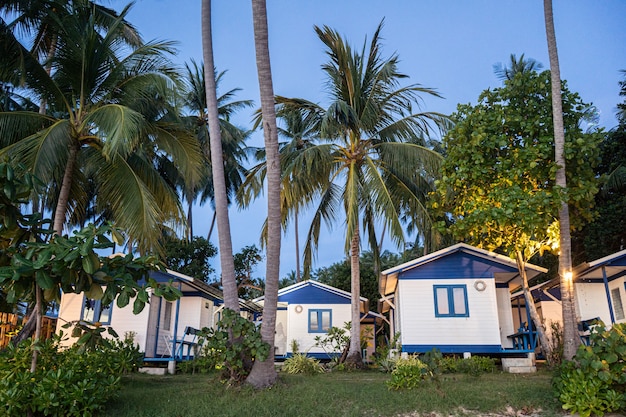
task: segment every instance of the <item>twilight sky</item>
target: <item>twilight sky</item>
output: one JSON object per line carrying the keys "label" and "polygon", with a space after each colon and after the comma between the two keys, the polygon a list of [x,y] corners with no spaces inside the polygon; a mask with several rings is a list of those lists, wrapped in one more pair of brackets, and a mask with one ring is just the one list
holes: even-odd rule
{"label": "twilight sky", "polygon": [[[401,60],[399,70],[411,77],[406,81],[437,89],[444,99],[425,98],[423,110],[451,114],[459,103],[475,103],[482,90],[502,85],[493,72],[493,65],[500,62],[507,64],[511,53],[535,59],[548,68],[549,64],[543,14],[543,2],[539,0],[512,1],[507,0],[267,0],[274,93],[289,97],[302,97],[323,105],[327,102],[321,65],[327,61],[323,47],[312,27],[327,25],[343,34],[356,49],[360,49],[366,37],[370,39],[380,20],[385,19],[382,35],[384,58],[396,52]],[[620,100],[618,82],[621,78],[620,70],[626,69],[626,0],[553,0],[556,33],[562,78],[567,80],[569,89],[579,93],[583,100],[596,106],[600,115],[600,125],[610,129],[616,125],[615,108]],[[242,88],[237,98],[255,100],[255,107],[260,106],[254,50],[251,3],[243,0],[213,0],[213,25],[214,57],[217,70],[227,70],[221,89]],[[202,61],[200,0],[136,0],[128,19],[138,28],[145,40],[177,40],[179,51],[175,61],[182,65],[192,59]],[[257,244],[261,226],[266,214],[266,203],[262,200],[245,212],[231,207],[230,216],[234,251],[247,245]],[[341,218],[331,230],[323,228],[318,255],[314,268],[328,266],[344,257],[344,226]],[[295,269],[294,237],[291,229],[282,240],[281,277]],[[210,205],[194,209],[194,234],[207,235],[212,214]],[[240,113],[235,120],[238,125],[251,127],[252,110]],[[262,132],[256,132],[250,142],[251,146],[263,146]],[[300,222],[301,245],[310,219],[305,216]],[[106,4],[120,11],[127,0],[113,0]],[[264,264],[258,267],[255,276],[265,276]],[[385,248],[396,253],[397,249],[388,244]],[[211,240],[216,244],[216,232]]]}

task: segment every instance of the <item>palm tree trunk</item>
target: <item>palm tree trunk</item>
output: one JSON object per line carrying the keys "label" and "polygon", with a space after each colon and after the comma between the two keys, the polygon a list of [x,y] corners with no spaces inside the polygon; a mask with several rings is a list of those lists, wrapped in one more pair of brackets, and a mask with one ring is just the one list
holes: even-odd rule
{"label": "palm tree trunk", "polygon": [[192,208],[193,202],[189,198],[188,203],[187,224],[186,233],[188,242],[191,243],[193,239],[193,225]]}
{"label": "palm tree trunk", "polygon": [[259,84],[266,156],[268,187],[267,192],[268,207],[267,226],[266,277],[265,297],[261,330],[262,340],[270,345],[269,357],[263,361],[255,361],[247,382],[256,388],[272,386],[276,382],[277,374],[274,365],[274,346],[279,280],[281,236],[282,231],[281,218],[281,176],[275,106],[269,50],[267,13],[265,0],[252,0],[253,17],[256,60]]}
{"label": "palm tree trunk", "polygon": [[61,184],[57,205],[55,210],[53,227],[56,234],[62,235],[63,227],[65,223],[68,203],[73,179],[73,174],[76,163],[78,153],[79,145],[72,140],[70,146],[68,158]]}
{"label": "palm tree trunk", "polygon": [[38,343],[41,336],[42,322],[42,297],[41,290],[38,284],[35,284],[34,289],[35,290],[36,302],[34,310],[31,314],[35,315],[36,324],[35,331],[33,339],[33,343],[31,365],[30,372],[33,373],[36,371],[36,368],[38,356],[38,347],[35,345]]}
{"label": "palm tree trunk", "polygon": [[296,283],[301,281],[301,273],[300,260],[299,237],[298,212],[298,209],[296,206],[294,216],[295,239],[296,264],[296,280],[295,278]]}
{"label": "palm tree trunk", "polygon": [[350,256],[351,270],[351,316],[350,339],[350,344],[346,362],[350,365],[359,368],[363,366],[363,359],[361,354],[360,329],[360,231],[358,225],[358,221],[351,240]]}
{"label": "palm tree trunk", "polygon": [[[526,262],[521,251],[517,250],[515,251],[516,261],[519,273],[522,280],[522,287],[526,303],[526,308],[530,315],[530,317],[535,328],[543,351],[546,358],[552,358],[551,347],[552,346],[547,338],[544,326],[540,318],[535,305],[534,300],[530,291],[526,271]],[[529,324],[529,330],[531,330],[530,322]]]}
{"label": "palm tree trunk", "polygon": [[[560,244],[559,265],[560,287],[562,299],[563,331],[564,352],[562,357],[568,361],[573,358],[580,343],[577,327],[578,320],[576,316],[573,282],[571,278],[572,265],[569,209],[567,202],[563,201],[559,210],[560,232]],[[565,143],[561,90],[561,79],[553,17],[552,0],[544,0],[544,13],[550,64],[552,101],[555,148],[555,161],[559,167],[556,173],[556,185],[563,188],[567,188],[566,173],[566,165],[564,153],[564,141]]]}
{"label": "palm tree trunk", "polygon": [[211,0],[202,0],[202,31],[203,57],[205,64],[205,72],[208,119],[210,139],[211,157],[212,170],[218,232],[222,284],[225,308],[239,312],[239,301],[235,274],[228,208],[228,202],[225,181],[224,166],[218,110],[212,42],[211,9]]}
{"label": "palm tree trunk", "polygon": [[216,212],[214,211],[209,231],[207,237],[207,241],[210,241],[215,224],[216,220]]}

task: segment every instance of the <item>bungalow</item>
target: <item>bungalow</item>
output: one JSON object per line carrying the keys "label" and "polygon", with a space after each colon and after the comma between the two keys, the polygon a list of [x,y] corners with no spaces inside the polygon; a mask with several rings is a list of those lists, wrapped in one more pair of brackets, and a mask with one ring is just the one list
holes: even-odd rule
{"label": "bungalow", "polygon": [[[278,306],[276,322],[275,355],[277,359],[284,359],[294,354],[292,347],[295,341],[300,352],[316,358],[325,359],[343,353],[338,351],[326,351],[316,345],[315,337],[324,336],[331,327],[343,328],[345,324],[351,321],[351,294],[347,292],[313,280],[306,280],[278,290]],[[368,335],[368,346],[364,353],[366,357],[374,353],[374,335],[382,323],[382,317],[376,313],[367,311],[368,300],[361,296],[361,328],[362,334]],[[264,296],[253,301],[263,304]]]}
{"label": "bungalow", "polygon": [[[192,330],[206,327],[213,328],[219,319],[223,305],[223,297],[221,291],[201,281],[174,271],[168,270],[164,272],[153,270],[150,274],[158,283],[167,283],[171,281],[184,295],[173,303],[151,293],[149,304],[138,314],[133,314],[132,302],[127,306],[119,309],[114,302],[103,306],[101,301],[87,298],[84,294],[62,293],[57,322],[57,333],[63,330],[61,326],[68,322],[81,320],[89,322],[98,322],[113,329],[122,337],[126,334],[132,334],[146,361],[173,361],[191,357],[193,354],[191,341],[195,338]],[[253,303],[241,301],[242,315],[252,319],[261,309]],[[61,342],[65,345],[72,345],[77,339],[71,337]]]}
{"label": "bungalow", "polygon": [[[465,244],[460,243],[382,272],[379,283],[381,297],[380,312],[389,315],[390,331],[392,336],[398,334],[402,352],[419,353],[436,348],[444,353],[457,353],[498,354],[508,352],[529,353],[534,351],[535,343],[532,332],[519,332],[514,322],[510,296],[510,291],[521,283],[516,263],[510,258]],[[528,263],[526,271],[529,279],[547,271],[543,268]]]}
{"label": "bungalow", "polygon": [[626,323],[626,249],[613,254],[591,262],[581,264],[574,268],[573,272],[575,293],[575,298],[577,302],[577,313],[583,322],[599,317],[609,328],[613,323]]}

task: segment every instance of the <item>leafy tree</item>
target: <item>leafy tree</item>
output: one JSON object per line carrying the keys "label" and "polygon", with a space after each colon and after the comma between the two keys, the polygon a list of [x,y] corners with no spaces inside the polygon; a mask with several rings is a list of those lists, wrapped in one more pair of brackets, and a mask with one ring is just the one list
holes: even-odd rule
{"label": "leafy tree", "polygon": [[253,277],[253,272],[258,264],[263,258],[260,250],[254,245],[243,247],[240,252],[234,254],[235,275],[237,282],[239,297],[246,299],[252,299],[263,295],[264,283],[262,279]]}
{"label": "leafy tree", "polygon": [[[133,299],[133,310],[136,315],[143,309],[149,298],[148,288],[152,288],[156,294],[172,301],[181,294],[172,286],[161,286],[148,275],[148,271],[163,268],[155,256],[135,258],[131,255],[111,257],[100,257],[95,251],[112,247],[113,243],[108,236],[118,243],[123,239],[118,230],[109,226],[97,228],[91,225],[66,238],[54,233],[49,219],[43,219],[40,213],[24,215],[21,210],[37,183],[31,175],[21,177],[9,164],[0,164],[0,198],[3,202],[3,217],[0,235],[2,246],[0,269],[0,289],[7,294],[7,301],[12,304],[18,300],[36,300],[33,315],[36,319],[35,342],[39,340],[44,301],[60,300],[61,292],[83,294],[90,298],[101,299],[105,305],[115,300],[119,307],[125,307]],[[31,372],[36,370],[38,344],[34,343]]]}
{"label": "leafy tree", "polygon": [[563,202],[569,203],[576,214],[573,226],[580,227],[583,221],[592,218],[593,198],[598,188],[593,167],[598,161],[598,145],[602,136],[601,132],[582,133],[580,125],[588,107],[577,94],[569,91],[564,82],[562,91],[565,126],[567,174],[571,181],[569,188],[565,189],[556,184],[557,162],[553,159],[554,140],[552,130],[550,73],[521,73],[504,83],[504,87],[483,91],[476,105],[459,105],[453,117],[456,125],[444,138],[447,155],[432,206],[455,219],[449,230],[456,238],[490,250],[500,250],[516,260],[522,279],[528,306],[544,349],[550,348],[528,290],[525,263],[537,252],[558,247],[558,211]]}
{"label": "leafy tree", "polygon": [[191,242],[176,238],[166,238],[164,243],[165,261],[168,268],[187,275],[202,281],[207,282],[210,280],[210,276],[214,271],[209,262],[210,258],[213,258],[217,253],[217,249],[207,240],[203,237],[198,236],[194,236]]}
{"label": "leafy tree", "polygon": [[618,105],[618,126],[608,132],[605,139],[600,146],[601,160],[597,170],[597,175],[603,179],[601,192],[596,195],[596,204],[598,216],[580,232],[576,236],[575,240],[585,248],[579,250],[577,256],[581,262],[598,259],[626,248],[626,220],[622,214],[626,211],[626,117],[622,114],[626,106],[626,77],[620,83],[620,96],[624,98],[623,102]]}

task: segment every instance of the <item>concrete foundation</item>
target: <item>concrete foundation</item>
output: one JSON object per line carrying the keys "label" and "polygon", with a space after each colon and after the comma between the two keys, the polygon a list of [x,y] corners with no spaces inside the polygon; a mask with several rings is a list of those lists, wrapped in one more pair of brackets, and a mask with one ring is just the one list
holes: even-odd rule
{"label": "concrete foundation", "polygon": [[530,352],[527,357],[519,358],[507,358],[505,357],[501,358],[502,366],[504,372],[515,373],[533,373],[537,371],[536,365],[535,354]]}
{"label": "concrete foundation", "polygon": [[139,367],[139,372],[151,375],[165,375],[169,372],[167,368],[153,367],[141,367],[140,369]]}

